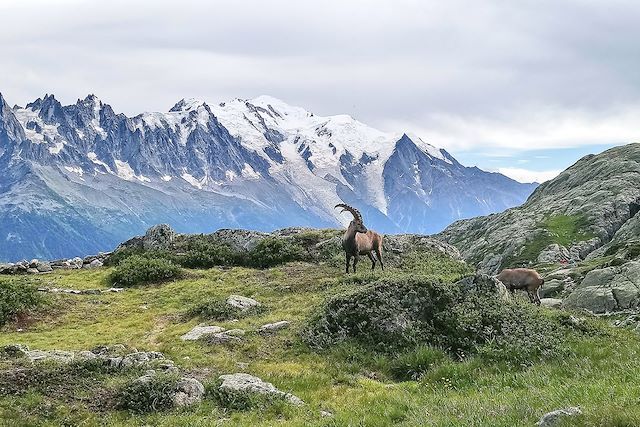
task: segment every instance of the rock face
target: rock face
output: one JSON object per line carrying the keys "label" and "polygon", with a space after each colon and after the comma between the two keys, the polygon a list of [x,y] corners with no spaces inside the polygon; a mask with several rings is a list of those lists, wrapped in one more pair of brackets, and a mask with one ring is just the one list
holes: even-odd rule
{"label": "rock face", "polygon": [[304,402],[299,398],[289,393],[283,392],[277,389],[273,384],[263,381],[259,378],[245,373],[235,373],[237,374],[222,375],[218,378],[222,381],[219,387],[220,392],[233,394],[238,393],[244,393],[261,395],[282,398],[294,405],[302,405]]}
{"label": "rock face", "polygon": [[227,304],[242,311],[247,311],[247,310],[261,306],[259,302],[254,299],[238,295],[230,295],[226,301]]}
{"label": "rock face", "polygon": [[617,311],[627,309],[634,309],[640,307],[640,262],[632,261],[618,267],[611,267],[593,270],[588,273],[582,281],[564,302],[566,307],[577,308],[583,308],[595,313],[601,313]]}
{"label": "rock face", "polygon": [[577,407],[568,407],[568,408],[556,410],[548,413],[541,417],[540,421],[537,424],[537,426],[542,427],[554,427],[559,423],[562,418],[576,416],[582,414],[582,411]]}
{"label": "rock face", "polygon": [[495,274],[502,268],[520,266],[524,263],[546,262],[579,261],[607,242],[611,241],[610,253],[622,253],[634,241],[638,241],[639,220],[636,216],[640,199],[640,144],[631,144],[624,146],[616,147],[597,155],[586,156],[555,178],[539,186],[523,205],[498,214],[459,221],[450,226],[437,236],[441,239],[457,247],[461,252],[464,259],[485,271]]}

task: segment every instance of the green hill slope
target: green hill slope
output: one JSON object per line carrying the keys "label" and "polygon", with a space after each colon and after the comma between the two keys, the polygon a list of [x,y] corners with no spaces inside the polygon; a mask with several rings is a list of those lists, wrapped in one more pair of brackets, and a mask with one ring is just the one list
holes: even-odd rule
{"label": "green hill slope", "polygon": [[[624,328],[611,328],[608,321],[535,307],[519,299],[512,301],[491,286],[453,284],[473,272],[471,267],[435,248],[429,239],[418,237],[389,238],[387,270],[344,275],[336,231],[299,234],[286,244],[318,251],[302,253],[303,261],[271,257],[272,266],[264,269],[229,265],[204,269],[182,268],[176,278],[109,291],[114,270],[124,275],[125,258],[193,262],[195,253],[229,253],[207,246],[167,253],[157,248],[145,249],[142,240],[130,242],[128,252],[111,259],[120,266],[55,272],[45,275],[0,278],[0,290],[9,288],[9,281],[28,290],[30,286],[85,291],[80,293],[46,292],[48,303],[40,308],[21,311],[3,326],[0,336],[0,417],[5,425],[160,425],[164,426],[269,425],[308,426],[384,425],[498,426],[533,425],[545,412],[569,406],[581,406],[583,414],[569,421],[581,425],[640,425],[639,391],[636,386],[640,363],[640,337]],[[252,400],[242,396],[221,398],[219,375],[241,373],[253,375],[305,401],[299,407],[282,398]],[[165,394],[176,370],[179,376],[198,379],[207,389],[201,402],[186,408],[165,408]],[[184,341],[181,337],[199,324],[233,330],[232,338],[213,335],[197,341]],[[230,294],[250,297],[261,303],[260,308],[242,312],[225,304]],[[170,372],[142,385],[135,380],[151,368]],[[259,332],[262,325],[288,320],[289,327],[270,332]],[[124,367],[131,354],[160,359]],[[45,362],[29,362],[34,350],[62,352],[44,354]],[[158,272],[157,265],[135,264],[150,277]],[[30,352],[6,346],[12,344],[27,345]],[[83,350],[95,350],[86,362]]]}

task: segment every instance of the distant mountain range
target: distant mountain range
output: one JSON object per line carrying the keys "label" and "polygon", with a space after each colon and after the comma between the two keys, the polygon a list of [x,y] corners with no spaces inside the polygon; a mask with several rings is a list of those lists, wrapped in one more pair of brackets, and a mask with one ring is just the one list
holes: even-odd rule
{"label": "distant mountain range", "polygon": [[182,100],[165,113],[144,113],[131,118],[116,112],[92,94],[72,105],[63,106],[50,94],[27,105],[10,107],[0,95],[0,236],[0,260],[70,257],[105,250],[157,223],[168,223],[181,232],[210,232],[221,227],[267,230],[289,226],[335,227],[351,219],[332,207],[343,201],[361,209],[369,226],[383,232],[437,233],[455,220],[497,212],[523,203],[537,185],[520,183],[502,175],[462,166],[450,154],[413,136],[381,132],[345,115],[322,117],[265,95],[251,100],[236,99],[215,105],[196,100]]}

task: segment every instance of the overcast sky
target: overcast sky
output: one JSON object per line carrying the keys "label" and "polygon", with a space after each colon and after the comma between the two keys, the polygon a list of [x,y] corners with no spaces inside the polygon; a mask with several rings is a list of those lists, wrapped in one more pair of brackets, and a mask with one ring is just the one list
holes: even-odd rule
{"label": "overcast sky", "polygon": [[370,125],[389,131],[410,131],[447,150],[464,163],[504,173],[523,181],[548,179],[582,155],[640,139],[640,1],[580,1],[540,0],[524,1],[326,0],[174,1],[0,0],[0,90],[9,103],[24,104],[49,92],[66,104],[93,92],[119,112],[131,115],[146,111],[166,111],[182,97],[197,97],[213,102],[268,94],[322,115],[347,113]]}

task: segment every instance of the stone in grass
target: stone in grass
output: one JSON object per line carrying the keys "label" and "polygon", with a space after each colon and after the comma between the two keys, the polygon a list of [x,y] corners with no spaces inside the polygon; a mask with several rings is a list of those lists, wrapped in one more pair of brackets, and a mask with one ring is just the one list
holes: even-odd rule
{"label": "stone in grass", "polygon": [[219,391],[223,394],[227,393],[232,395],[236,393],[243,393],[281,398],[294,405],[301,405],[305,403],[296,396],[279,390],[272,384],[264,381],[257,377],[243,373],[237,373],[235,374],[222,375],[218,378],[222,381],[219,387]]}
{"label": "stone in grass", "polygon": [[52,361],[63,363],[67,363],[72,361],[75,356],[73,352],[58,350],[42,351],[44,350],[31,350],[26,352],[26,355],[31,362]]}
{"label": "stone in grass", "polygon": [[194,378],[182,377],[176,385],[176,391],[173,400],[174,406],[179,407],[186,407],[201,402],[205,393],[205,389],[202,383]]}
{"label": "stone in grass", "polygon": [[254,299],[238,295],[230,295],[225,302],[229,305],[242,311],[247,311],[247,310],[261,306],[259,302]]}
{"label": "stone in grass", "polygon": [[562,301],[561,299],[553,298],[541,298],[540,301],[542,306],[544,307],[556,309],[560,309],[562,306]]}
{"label": "stone in grass", "polygon": [[197,340],[206,335],[215,334],[223,332],[225,329],[218,326],[214,326],[198,325],[192,329],[187,333],[181,336],[181,339],[185,341],[193,341]]}
{"label": "stone in grass", "polygon": [[286,321],[282,320],[284,321],[273,322],[275,323],[269,323],[262,326],[258,329],[258,332],[263,333],[270,333],[278,331],[282,329],[288,328],[290,325],[290,321]]}
{"label": "stone in grass", "polygon": [[570,407],[562,409],[556,410],[543,415],[537,424],[537,426],[542,427],[552,427],[556,425],[560,422],[561,418],[574,416],[582,414],[582,411],[577,407]]}

